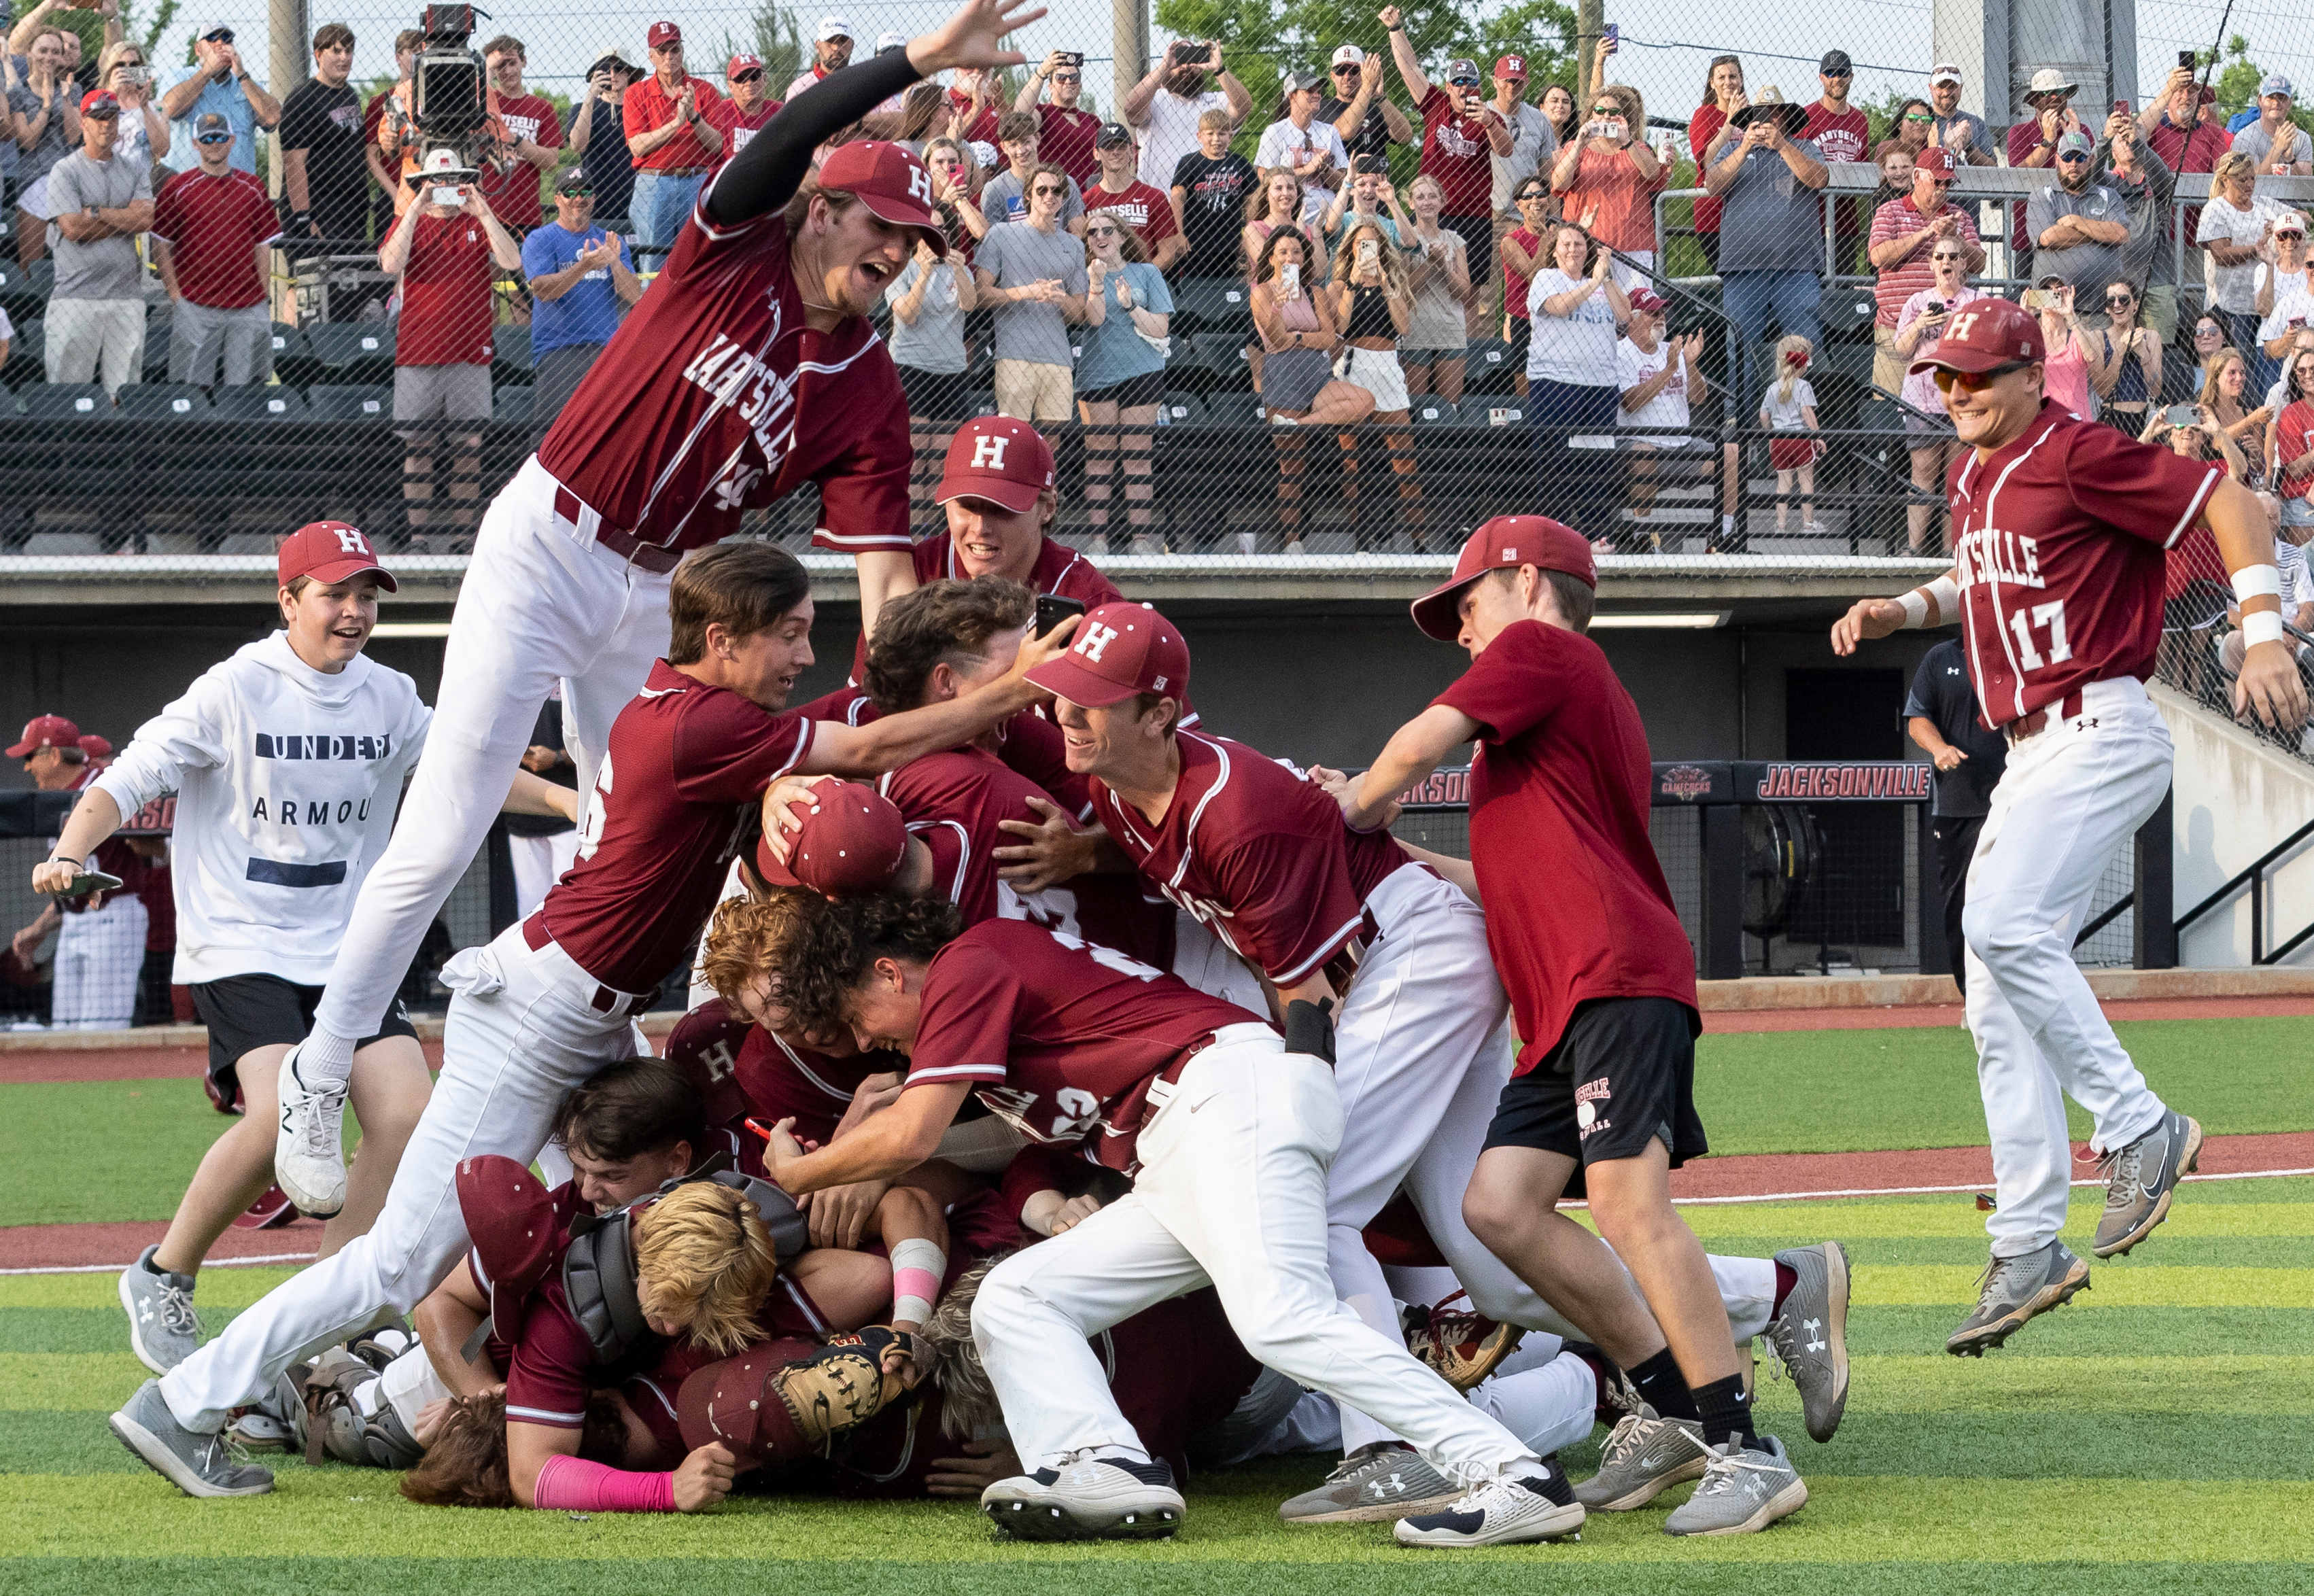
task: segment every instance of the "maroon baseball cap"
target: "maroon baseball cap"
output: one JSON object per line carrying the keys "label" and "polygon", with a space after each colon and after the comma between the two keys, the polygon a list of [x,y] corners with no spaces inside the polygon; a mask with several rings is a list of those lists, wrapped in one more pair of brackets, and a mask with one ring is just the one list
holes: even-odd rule
{"label": "maroon baseball cap", "polygon": [[455,1177],[455,1190],[474,1256],[486,1277],[493,1328],[501,1338],[513,1342],[521,1329],[523,1308],[533,1288],[544,1277],[561,1248],[562,1238],[546,1185],[526,1166],[501,1155],[482,1155],[460,1160]]}
{"label": "maroon baseball cap", "polygon": [[647,44],[649,48],[658,49],[670,44],[680,43],[683,38],[680,27],[675,22],[663,20],[651,24],[647,32]]}
{"label": "maroon baseball cap", "polygon": [[1073,703],[1104,708],[1142,692],[1158,693],[1182,700],[1191,669],[1188,648],[1178,630],[1149,604],[1118,600],[1092,609],[1079,623],[1069,651],[1028,673],[1029,682]]}
{"label": "maroon baseball cap", "polygon": [[821,190],[851,191],[872,214],[889,224],[919,229],[938,255],[946,255],[946,230],[932,215],[933,189],[931,175],[920,159],[900,144],[879,139],[846,143],[831,153],[819,169],[818,181]]}
{"label": "maroon baseball cap", "polygon": [[760,70],[765,66],[761,57],[755,54],[744,52],[731,56],[727,63],[726,73],[727,79],[734,77],[742,71],[753,69]]}
{"label": "maroon baseball cap", "polygon": [[1497,58],[1493,65],[1492,75],[1495,80],[1525,82],[1528,76],[1527,64],[1523,55],[1506,54]]}
{"label": "maroon baseball cap", "polygon": [[1460,632],[1459,595],[1463,588],[1489,571],[1531,565],[1568,574],[1595,588],[1596,576],[1591,543],[1582,533],[1551,518],[1536,516],[1506,516],[1492,518],[1472,532],[1461,550],[1452,578],[1411,604],[1412,619],[1424,634],[1442,641],[1455,641]]}
{"label": "maroon baseball cap", "polygon": [[92,762],[109,760],[114,755],[114,746],[108,739],[98,734],[84,733],[77,737],[76,741],[85,758]]}
{"label": "maroon baseball cap", "polygon": [[1927,172],[1932,175],[1951,176],[1956,167],[1951,150],[1941,146],[1929,146],[1917,152],[1914,159],[1915,172]]}
{"label": "maroon baseball cap", "polygon": [[1017,515],[1033,507],[1043,492],[1055,484],[1055,462],[1050,445],[1030,422],[1000,415],[983,415],[957,429],[948,451],[935,502],[943,505],[955,498],[984,498]]}
{"label": "maroon baseball cap", "polygon": [[81,735],[76,724],[63,717],[56,715],[40,715],[28,721],[18,742],[5,751],[8,758],[24,758],[40,748],[77,746]]}
{"label": "maroon baseball cap", "polygon": [[375,573],[383,590],[398,592],[398,584],[380,563],[366,534],[348,522],[332,520],[310,523],[287,537],[278,551],[278,580],[284,587],[298,577],[309,577],[327,586],[365,572]]}
{"label": "maroon baseball cap", "polygon": [[781,1336],[755,1343],[738,1354],[707,1365],[686,1379],[677,1392],[676,1413],[684,1447],[693,1451],[717,1442],[736,1454],[742,1467],[765,1462],[797,1461],[817,1450],[805,1442],[788,1404],[770,1385],[785,1368],[818,1352],[819,1343],[800,1337]]}
{"label": "maroon baseball cap", "polygon": [[1983,373],[2004,365],[2045,359],[2047,348],[2036,318],[2014,302],[1995,299],[1972,302],[1953,314],[1939,340],[1912,363],[1908,370],[1915,375],[1939,367],[1973,374]]}
{"label": "maroon baseball cap", "polygon": [[773,886],[799,886],[831,898],[853,897],[889,886],[906,854],[907,833],[900,813],[888,798],[864,785],[829,779],[814,784],[812,798],[791,801],[788,808],[802,823],[799,830],[790,833],[790,860],[783,865],[773,855],[767,840],[759,839],[755,854],[755,869]]}

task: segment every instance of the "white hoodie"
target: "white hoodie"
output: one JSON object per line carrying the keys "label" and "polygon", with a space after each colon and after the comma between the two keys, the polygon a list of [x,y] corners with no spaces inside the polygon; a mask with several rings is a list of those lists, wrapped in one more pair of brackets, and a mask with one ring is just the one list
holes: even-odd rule
{"label": "white hoodie", "polygon": [[358,655],[335,675],[306,666],[278,630],[203,673],[182,696],[139,727],[129,745],[91,785],[110,793],[126,816],[170,790],[178,792],[172,856],[179,939],[172,979],[186,984],[247,974],[269,974],[302,986],[324,983],[362,881],[387,844],[403,781],[422,749],[431,715],[409,676]]}

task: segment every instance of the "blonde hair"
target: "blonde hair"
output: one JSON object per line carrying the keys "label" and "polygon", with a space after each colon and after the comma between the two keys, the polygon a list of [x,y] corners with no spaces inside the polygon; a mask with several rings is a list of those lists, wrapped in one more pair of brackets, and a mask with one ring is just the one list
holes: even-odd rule
{"label": "blonde hair", "polygon": [[[1362,235],[1371,234],[1375,240],[1384,282],[1391,292],[1402,296],[1410,293],[1409,277],[1402,254],[1377,223],[1360,223],[1346,234],[1338,251],[1338,261],[1345,257],[1352,261],[1354,271],[1356,242]],[[1343,271],[1338,263],[1338,283],[1345,288],[1351,287],[1352,272]]]}
{"label": "blonde hair", "polygon": [[149,55],[139,43],[124,38],[105,47],[99,58],[97,83],[103,85],[123,56],[133,53],[138,59],[138,65],[150,66]]}
{"label": "blonde hair", "polygon": [[2214,411],[2221,398],[2221,381],[2228,366],[2237,363],[2243,365],[2246,379],[2249,374],[2248,359],[2242,351],[2229,346],[2211,354],[2203,363],[2204,378],[2199,393],[2199,402]]}
{"label": "blonde hair", "polygon": [[2212,185],[2223,184],[2237,177],[2255,179],[2255,163],[2247,152],[2230,148],[2216,161],[2212,175]]}
{"label": "blonde hair", "polygon": [[928,1347],[931,1377],[943,1396],[941,1431],[951,1440],[967,1440],[985,1425],[1002,1425],[1002,1409],[982,1361],[971,1327],[972,1309],[983,1282],[996,1265],[1011,1255],[1009,1249],[981,1259],[963,1272],[943,1295],[932,1318],[923,1325],[920,1334]]}
{"label": "blonde hair", "polygon": [[1787,358],[1792,352],[1803,352],[1813,357],[1813,345],[1809,339],[1799,334],[1788,334],[1779,339],[1774,348],[1779,375],[1776,392],[1779,403],[1787,405],[1790,403],[1803,368],[1792,366]]}
{"label": "blonde hair", "polygon": [[683,1325],[692,1344],[720,1355],[731,1355],[762,1336],[755,1312],[776,1279],[776,1255],[765,1223],[752,1204],[729,1186],[703,1181],[684,1184],[637,1213],[633,1228],[639,1301],[646,1316]]}

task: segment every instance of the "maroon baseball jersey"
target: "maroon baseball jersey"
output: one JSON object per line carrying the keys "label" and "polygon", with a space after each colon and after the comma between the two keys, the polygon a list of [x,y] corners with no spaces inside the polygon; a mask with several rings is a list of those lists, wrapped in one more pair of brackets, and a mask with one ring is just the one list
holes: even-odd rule
{"label": "maroon baseball jersey", "polygon": [[623,992],[650,993],[668,972],[685,963],[721,891],[729,862],[760,834],[756,803],[768,783],[789,772],[808,749],[816,723],[790,712],[773,713],[728,690],[705,685],[661,661],[655,662],[641,693],[619,713],[608,736],[577,860],[550,891],[540,911],[548,930],[572,959],[598,982]]}
{"label": "maroon baseball jersey", "polygon": [[926,974],[906,1086],[967,1081],[988,1107],[1036,1142],[1084,1144],[1088,1158],[1129,1173],[1137,1167],[1135,1146],[1150,1081],[1221,1027],[1258,1021],[1258,1017],[1121,954],[1026,921],[992,919],[967,930],[933,957]]}
{"label": "maroon baseball jersey", "polygon": [[1176,736],[1181,762],[1179,780],[1164,818],[1153,824],[1096,778],[1095,815],[1144,877],[1281,987],[1294,985],[1345,953],[1365,928],[1364,904],[1383,879],[1411,862],[1387,833],[1351,833],[1336,801],[1293,771],[1237,742],[1183,731]]}
{"label": "maroon baseball jersey", "polygon": [[1485,904],[1488,947],[1511,1000],[1522,1046],[1515,1073],[1529,1071],[1557,1044],[1576,1005],[1588,999],[1663,996],[1695,1007],[1694,954],[1682,929],[1648,833],[1651,761],[1640,715],[1596,643],[1565,630],[1522,620],[1498,634],[1466,673],[1433,701],[1458,710],[1481,725],[1471,777],[1471,851]]}
{"label": "maroon baseball jersey", "polygon": [[702,1097],[705,1120],[711,1125],[728,1125],[748,1115],[749,1105],[738,1079],[739,1057],[755,1027],[744,1018],[731,1013],[721,998],[713,996],[684,1014],[661,1046],[661,1057],[690,1077]]}
{"label": "maroon baseball jersey", "polygon": [[608,523],[650,544],[688,551],[736,533],[743,511],[773,504],[811,481],[820,488],[822,525],[847,537],[890,538],[905,546],[910,448],[905,400],[888,350],[863,318],[849,318],[829,333],[810,330],[790,264],[788,225],[777,211],[723,227],[704,209],[709,185],[650,290],[630,313],[549,431],[538,452],[543,466]]}
{"label": "maroon baseball jersey", "polygon": [[1986,724],[2000,727],[2096,680],[2151,675],[2160,638],[2167,550],[2186,535],[2225,473],[2221,465],[2186,459],[2160,445],[2142,444],[2108,427],[2081,421],[2046,400],[2038,416],[2018,439],[1986,458],[1967,451],[1953,469],[1948,489],[1970,673]]}
{"label": "maroon baseball jersey", "polygon": [[782,1118],[794,1117],[797,1137],[824,1143],[829,1141],[862,1081],[877,1073],[904,1074],[907,1066],[905,1057],[879,1049],[845,1058],[834,1058],[764,1027],[751,1027],[736,1057],[737,1083],[750,1113],[760,1124],[775,1124]]}

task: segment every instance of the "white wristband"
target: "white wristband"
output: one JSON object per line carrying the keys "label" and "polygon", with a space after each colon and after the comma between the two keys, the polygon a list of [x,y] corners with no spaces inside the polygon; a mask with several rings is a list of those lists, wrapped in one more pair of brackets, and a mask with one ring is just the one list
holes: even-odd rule
{"label": "white wristband", "polygon": [[2244,613],[2240,630],[2246,647],[2254,647],[2265,643],[2284,641],[2283,622],[2279,613],[2271,611]]}
{"label": "white wristband", "polygon": [[2232,587],[2238,600],[2245,604],[2251,599],[2261,596],[2273,596],[2279,599],[2282,592],[2278,568],[2270,562],[2244,567],[2231,574]]}
{"label": "white wristband", "polygon": [[1948,571],[1925,586],[1922,591],[1937,604],[1939,625],[1956,623],[1960,618],[1961,607],[1960,587]]}
{"label": "white wristband", "polygon": [[1928,610],[1928,600],[1924,589],[1914,589],[1897,596],[1894,602],[1903,610],[1904,618],[1901,623],[1901,629],[1917,629],[1925,625]]}

